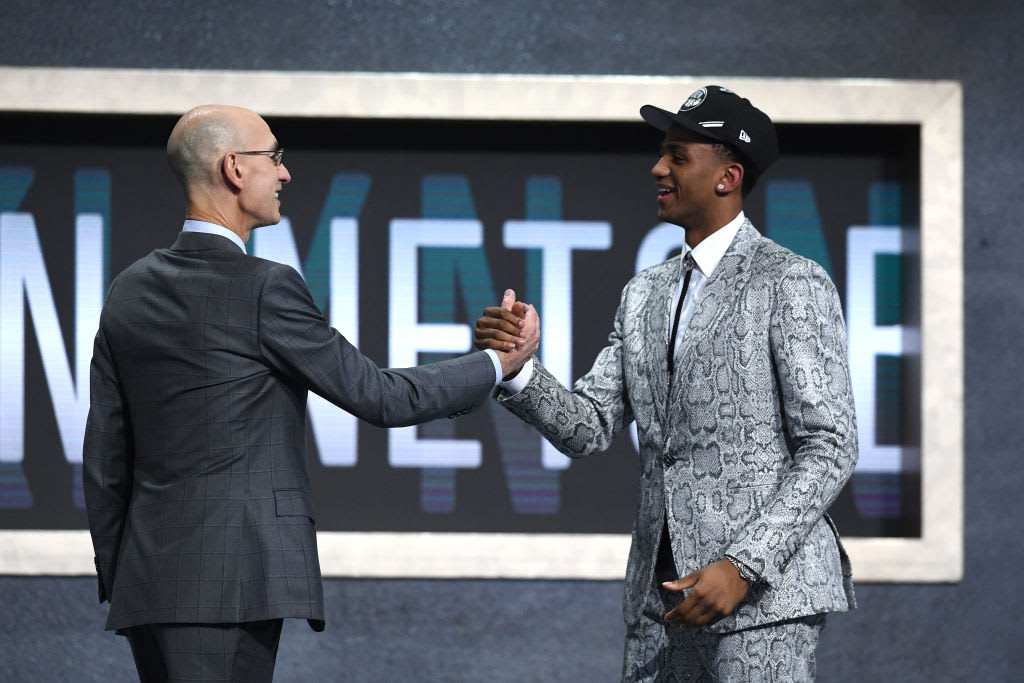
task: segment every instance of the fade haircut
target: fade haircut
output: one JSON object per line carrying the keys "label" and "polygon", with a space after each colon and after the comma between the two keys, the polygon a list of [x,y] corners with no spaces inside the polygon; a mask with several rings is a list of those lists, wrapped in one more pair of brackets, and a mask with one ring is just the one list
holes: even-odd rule
{"label": "fade haircut", "polygon": [[745,159],[743,155],[731,145],[724,143],[712,143],[712,147],[720,159],[725,162],[737,163],[743,166],[744,171],[741,190],[741,196],[745,199],[755,187],[758,177],[755,167]]}

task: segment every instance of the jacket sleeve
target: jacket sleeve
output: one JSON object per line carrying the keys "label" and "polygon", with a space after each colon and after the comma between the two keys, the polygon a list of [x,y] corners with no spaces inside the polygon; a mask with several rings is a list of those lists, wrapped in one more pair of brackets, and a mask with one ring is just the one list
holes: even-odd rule
{"label": "jacket sleeve", "polygon": [[522,391],[513,395],[501,391],[497,398],[500,403],[523,420],[532,425],[559,451],[573,459],[606,451],[624,427],[633,420],[632,410],[626,395],[623,362],[623,330],[624,292],[606,348],[599,353],[591,370],[574,384],[572,391],[568,390],[536,360],[532,376]]}
{"label": "jacket sleeve", "polygon": [[87,420],[83,450],[83,483],[89,526],[95,554],[95,563],[98,576],[100,603],[109,600],[112,592],[117,558],[131,496],[134,456],[134,446],[129,415],[110,348],[105,337],[101,318],[101,324],[95,339],[90,371],[90,408]]}
{"label": "jacket sleeve", "polygon": [[795,554],[814,525],[819,522],[853,472],[857,459],[856,424],[846,342],[846,329],[836,288],[826,273],[815,263],[802,259],[790,267],[780,281],[769,330],[772,359],[775,366],[786,437],[792,456],[792,465],[759,515],[749,522],[725,552],[744,564],[770,585],[777,582],[790,558]]}
{"label": "jacket sleeve", "polygon": [[382,370],[328,324],[314,302],[305,282],[293,268],[277,264],[264,282],[259,299],[258,330],[260,351],[271,367],[359,418],[379,427],[409,426],[445,416],[453,418],[472,411],[487,401],[497,380],[493,362],[485,352],[476,352],[453,359],[411,368]]}

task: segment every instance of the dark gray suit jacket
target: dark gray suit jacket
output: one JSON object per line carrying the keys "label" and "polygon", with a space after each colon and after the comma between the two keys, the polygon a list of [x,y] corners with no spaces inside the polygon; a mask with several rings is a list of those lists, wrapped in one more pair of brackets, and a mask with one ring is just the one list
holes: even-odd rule
{"label": "dark gray suit jacket", "polygon": [[95,550],[101,600],[111,600],[107,630],[148,623],[231,623],[285,617],[307,618],[315,630],[323,629],[324,612],[315,531],[316,518],[305,457],[306,391],[313,391],[367,422],[384,427],[403,426],[467,412],[486,402],[496,378],[492,361],[483,351],[416,369],[381,370],[327,324],[298,273],[287,266],[246,255],[222,236],[182,232],[172,248],[156,250],[121,273],[112,284],[102,314],[91,367],[91,401],[84,446],[84,483],[90,528]]}

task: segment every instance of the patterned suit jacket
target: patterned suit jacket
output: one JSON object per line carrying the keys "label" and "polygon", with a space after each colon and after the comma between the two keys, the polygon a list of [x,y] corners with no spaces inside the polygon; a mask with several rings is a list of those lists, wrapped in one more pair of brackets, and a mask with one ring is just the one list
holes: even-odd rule
{"label": "patterned suit jacket", "polygon": [[401,426],[466,412],[486,402],[495,381],[494,365],[483,352],[419,368],[381,371],[326,322],[297,271],[287,266],[249,256],[221,236],[183,232],[171,248],[158,250],[130,266],[114,280],[102,313],[91,368],[91,403],[84,446],[84,483],[90,528],[95,549],[101,601],[110,599],[107,630],[158,622],[230,623],[284,617],[307,618],[314,629],[322,631],[324,615],[313,506],[305,453],[307,389],[313,391],[360,418],[380,427]]}
{"label": "patterned suit jacket", "polygon": [[635,419],[642,462],[641,487],[626,575],[624,617],[629,625],[638,620],[653,577],[655,559],[666,513],[674,558],[680,577],[730,555],[760,575],[734,614],[707,628],[727,632],[810,614],[848,610],[855,605],[848,557],[826,512],[853,471],[857,457],[855,414],[848,368],[845,326],[835,286],[821,267],[763,237],[746,221],[709,280],[682,340],[671,379],[667,367],[671,296],[680,271],[679,256],[639,273],[625,287],[609,341],[588,373],[569,392],[538,363],[527,387],[517,395],[499,394],[499,401],[538,429],[553,445],[572,458],[604,451],[620,431]]}

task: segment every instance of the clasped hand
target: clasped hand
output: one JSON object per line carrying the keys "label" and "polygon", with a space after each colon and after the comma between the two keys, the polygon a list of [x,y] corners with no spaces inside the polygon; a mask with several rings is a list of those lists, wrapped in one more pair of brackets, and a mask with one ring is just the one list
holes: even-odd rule
{"label": "clasped hand", "polygon": [[504,381],[515,377],[524,364],[533,356],[539,346],[540,334],[539,317],[532,306],[516,300],[514,290],[506,289],[500,307],[488,307],[483,312],[483,316],[478,319],[475,330],[475,347],[480,350],[492,349],[498,353],[502,366]]}
{"label": "clasped hand", "polygon": [[747,593],[749,586],[728,559],[722,559],[677,580],[663,583],[662,587],[670,591],[691,590],[685,599],[673,609],[665,615],[665,621],[683,628],[704,626],[718,621],[733,613],[737,606]]}

